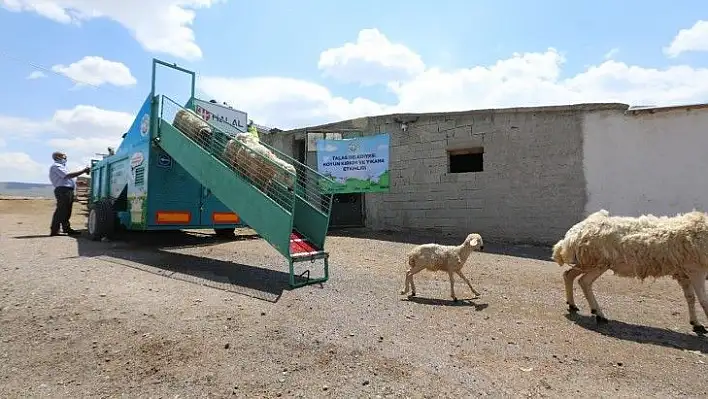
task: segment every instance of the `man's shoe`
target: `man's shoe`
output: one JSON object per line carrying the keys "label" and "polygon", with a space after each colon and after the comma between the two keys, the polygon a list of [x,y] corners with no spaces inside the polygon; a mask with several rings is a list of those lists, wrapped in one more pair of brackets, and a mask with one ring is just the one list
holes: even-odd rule
{"label": "man's shoe", "polygon": [[49,236],[57,236],[62,235],[58,232],[50,232]]}
{"label": "man's shoe", "polygon": [[65,231],[65,234],[70,235],[80,235],[80,232],[76,230],[72,229],[70,229]]}

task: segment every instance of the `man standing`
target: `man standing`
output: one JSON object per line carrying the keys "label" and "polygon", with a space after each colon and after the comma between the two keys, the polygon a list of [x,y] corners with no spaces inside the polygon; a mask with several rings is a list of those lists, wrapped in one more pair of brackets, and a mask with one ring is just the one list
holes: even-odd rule
{"label": "man standing", "polygon": [[54,192],[57,203],[53,216],[50,229],[50,236],[54,236],[59,235],[60,224],[65,234],[74,235],[79,234],[79,232],[71,228],[69,220],[71,216],[74,199],[75,178],[90,171],[89,167],[79,171],[69,173],[66,167],[67,158],[65,154],[60,152],[55,152],[51,155],[55,163],[50,167],[49,174],[50,180],[54,187]]}

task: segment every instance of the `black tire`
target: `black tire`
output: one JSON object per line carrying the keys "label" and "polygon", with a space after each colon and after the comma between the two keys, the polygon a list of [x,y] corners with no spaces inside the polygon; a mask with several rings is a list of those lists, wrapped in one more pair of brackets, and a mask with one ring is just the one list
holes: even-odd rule
{"label": "black tire", "polygon": [[214,228],[215,234],[217,237],[222,238],[234,238],[235,236],[235,229],[233,228]]}
{"label": "black tire", "polygon": [[103,238],[112,236],[115,230],[115,213],[113,209],[112,203],[108,198],[103,198],[94,203],[89,212],[88,219],[88,233],[91,240],[97,241]]}

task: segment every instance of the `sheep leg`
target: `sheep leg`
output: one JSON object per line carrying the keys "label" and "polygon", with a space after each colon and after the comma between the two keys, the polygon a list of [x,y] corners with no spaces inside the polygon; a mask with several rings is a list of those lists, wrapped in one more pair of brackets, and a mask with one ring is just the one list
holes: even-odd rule
{"label": "sheep leg", "polygon": [[476,298],[481,296],[481,294],[476,291],[472,286],[470,282],[466,276],[461,272],[461,270],[456,271],[456,272],[466,283],[469,287],[475,296],[476,297],[472,299],[476,299]]}
{"label": "sheep leg", "polygon": [[603,273],[610,268],[606,266],[602,266],[594,269],[592,269],[581,276],[578,282],[582,289],[591,309],[591,313],[596,316],[596,322],[599,324],[603,324],[608,322],[608,320],[604,315],[596,299],[592,290],[592,285],[596,279],[600,277]]}
{"label": "sheep leg", "polygon": [[409,292],[409,289],[412,289],[410,297],[416,297],[416,289],[414,281],[413,276],[421,271],[426,267],[422,266],[415,266],[414,262],[409,262],[410,268],[406,273],[405,282],[405,286],[404,290],[400,292],[401,296]]}
{"label": "sheep leg", "polygon": [[693,327],[693,331],[700,334],[704,334],[708,332],[705,327],[698,323],[696,311],[695,306],[695,302],[696,298],[695,295],[694,290],[691,284],[691,280],[686,276],[676,277],[676,279],[682,289],[687,303],[690,323]]}
{"label": "sheep leg", "polygon": [[[708,317],[708,297],[706,294],[705,282],[708,271],[701,270],[699,271],[694,271],[689,274],[690,281],[696,296],[707,317]],[[704,334],[708,332],[705,327],[695,324],[693,329],[696,333],[700,334]]]}
{"label": "sheep leg", "polygon": [[449,278],[450,282],[450,294],[453,300],[453,302],[457,302],[458,300],[455,294],[454,287],[454,272],[450,271],[448,271]]}
{"label": "sheep leg", "polygon": [[267,195],[268,195],[271,187],[272,181],[273,180],[264,180],[263,183],[263,192]]}
{"label": "sheep leg", "polygon": [[573,284],[575,279],[584,272],[581,269],[574,267],[573,268],[566,270],[563,275],[565,286],[566,302],[570,313],[574,313],[579,311],[579,309],[576,305],[574,299]]}

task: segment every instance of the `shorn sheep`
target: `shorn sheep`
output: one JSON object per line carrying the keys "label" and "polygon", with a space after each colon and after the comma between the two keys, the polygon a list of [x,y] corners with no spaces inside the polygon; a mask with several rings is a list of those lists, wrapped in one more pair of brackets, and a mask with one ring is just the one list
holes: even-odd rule
{"label": "shorn sheep", "polygon": [[578,282],[599,325],[608,322],[599,305],[592,290],[592,283],[608,270],[612,270],[616,276],[637,278],[643,280],[649,277],[656,278],[670,276],[681,286],[688,306],[689,318],[694,332],[701,334],[708,332],[704,326],[698,323],[695,307],[696,296],[708,318],[708,298],[706,294],[705,281],[708,274],[708,214],[695,211],[670,217],[665,216],[643,215],[638,217],[612,216],[605,210],[600,210],[571,227],[562,239],[553,246],[552,259],[561,266],[568,264],[573,266],[563,273],[567,306],[571,313],[579,311],[573,296],[573,283],[575,278],[581,276]]}
{"label": "shorn sheep", "polygon": [[[251,180],[260,190],[265,191],[272,181],[274,177],[291,190],[294,184],[295,167],[279,158],[267,148],[259,143],[257,139],[248,134],[239,134],[235,138],[228,141],[224,150],[224,157],[233,167],[241,172]],[[273,163],[267,162],[266,159],[270,159]]]}
{"label": "shorn sheep", "polygon": [[173,125],[193,140],[203,146],[208,144],[212,135],[212,130],[209,124],[200,116],[195,112],[190,109],[186,109],[182,108],[176,114],[173,123]]}
{"label": "shorn sheep", "polygon": [[479,234],[471,233],[466,238],[462,244],[456,246],[444,245],[432,243],[424,244],[415,246],[408,254],[408,260],[409,268],[406,273],[404,290],[400,292],[401,296],[406,294],[412,289],[410,297],[416,296],[416,288],[413,279],[414,275],[425,269],[435,272],[440,271],[444,271],[448,273],[450,281],[450,294],[454,302],[458,302],[454,289],[454,274],[456,274],[464,280],[467,284],[476,298],[481,295],[472,287],[470,282],[461,270],[469,256],[474,250],[483,251],[484,246],[482,238]]}

